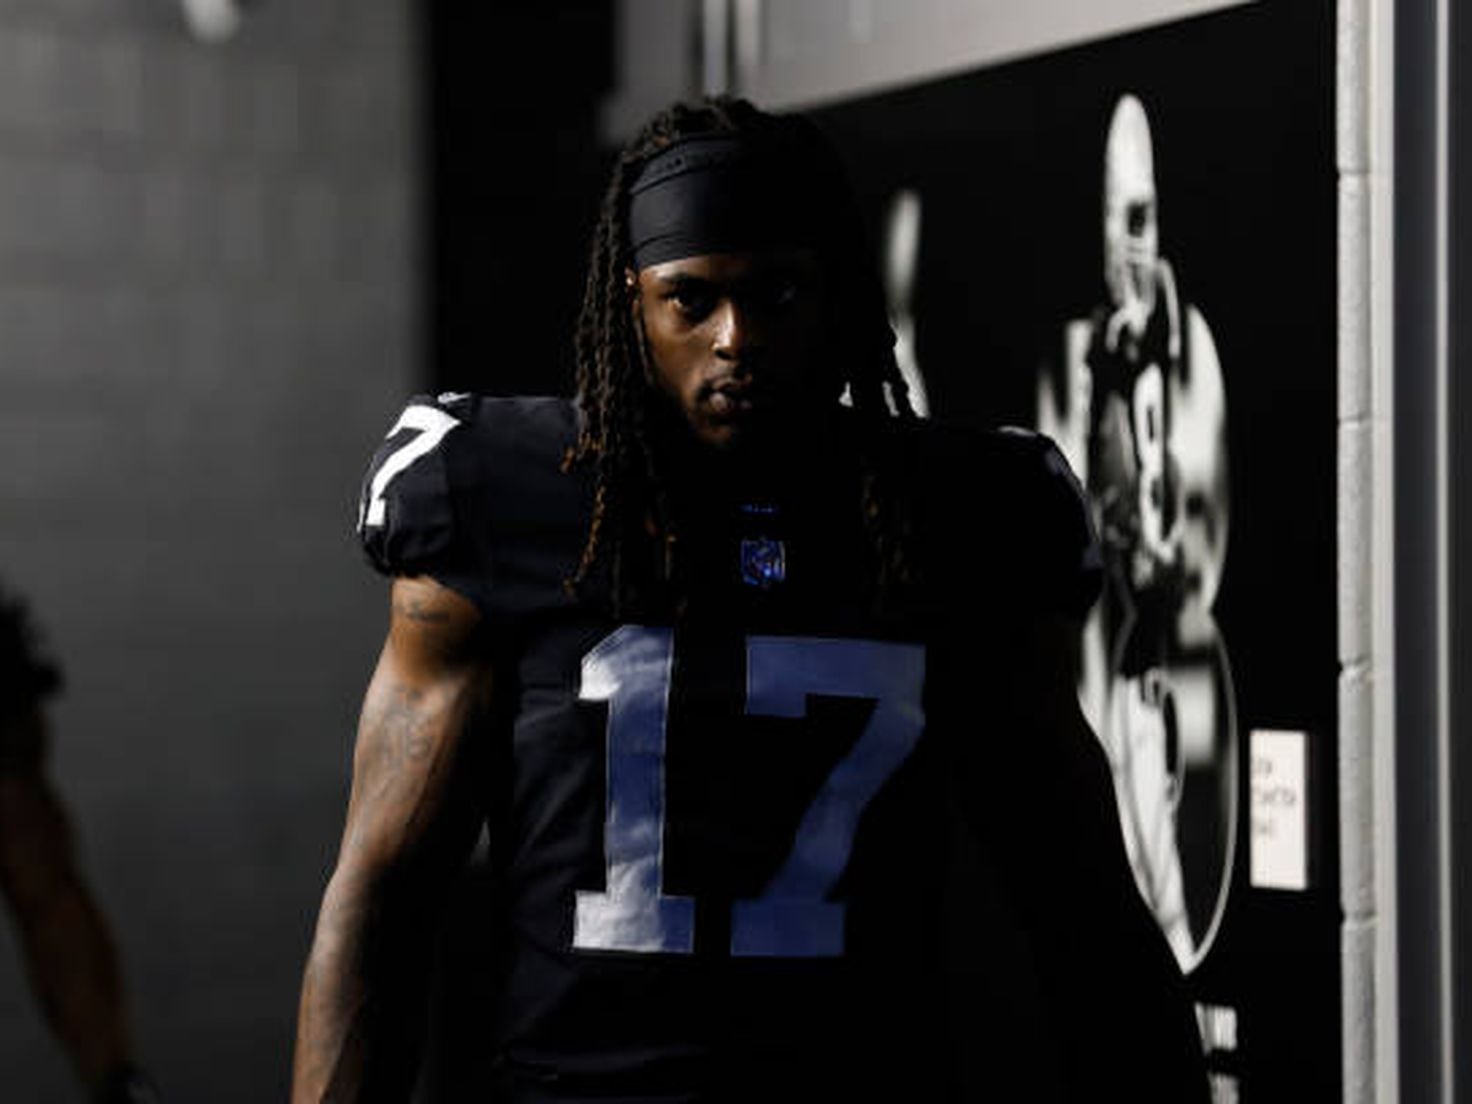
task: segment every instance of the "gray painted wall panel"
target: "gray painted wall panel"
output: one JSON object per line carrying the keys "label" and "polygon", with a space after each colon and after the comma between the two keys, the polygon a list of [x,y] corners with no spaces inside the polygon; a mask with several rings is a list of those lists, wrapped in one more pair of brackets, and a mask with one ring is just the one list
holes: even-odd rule
{"label": "gray painted wall panel", "polygon": [[758,0],[732,0],[737,6],[755,10],[748,24],[759,29],[757,44],[736,50],[749,60],[736,74],[741,91],[760,103],[775,106],[804,106],[974,68],[1243,3],[1253,0],[1093,0],[1089,3],[1018,3],[1012,0],[811,0],[798,4]]}
{"label": "gray painted wall panel", "polygon": [[[256,1101],[283,1097],[300,968],[341,819],[356,708],[383,630],[384,588],[365,568],[350,533],[360,470],[403,395],[417,384],[418,178],[410,7],[401,0],[304,0],[260,6],[239,37],[220,48],[193,43],[172,3],[0,0],[0,576],[26,593],[70,681],[54,710],[54,773],[77,823],[87,872],[115,924],[144,1052],[172,1100]],[[75,1100],[61,1055],[43,1031],[21,975],[9,923],[0,923],[0,1058],[8,1099]]]}

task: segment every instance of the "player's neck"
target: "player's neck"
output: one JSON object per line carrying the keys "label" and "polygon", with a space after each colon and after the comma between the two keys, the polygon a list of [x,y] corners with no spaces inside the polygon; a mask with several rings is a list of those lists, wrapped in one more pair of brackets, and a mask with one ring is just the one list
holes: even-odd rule
{"label": "player's neck", "polygon": [[761,502],[779,502],[799,497],[824,465],[828,452],[826,427],[808,423],[801,432],[769,433],[760,440],[738,442],[727,448],[716,448],[698,440],[688,431],[673,435],[662,461],[670,491],[685,507],[720,510]]}

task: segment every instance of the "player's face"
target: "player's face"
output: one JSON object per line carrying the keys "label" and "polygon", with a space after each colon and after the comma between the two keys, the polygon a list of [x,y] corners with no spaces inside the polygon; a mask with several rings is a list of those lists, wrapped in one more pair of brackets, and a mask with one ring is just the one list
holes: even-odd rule
{"label": "player's face", "polygon": [[635,277],[635,309],[642,321],[652,383],[675,403],[698,440],[719,450],[768,442],[811,409],[821,394],[820,355],[823,320],[819,267],[812,250],[784,249],[699,255],[647,266]]}

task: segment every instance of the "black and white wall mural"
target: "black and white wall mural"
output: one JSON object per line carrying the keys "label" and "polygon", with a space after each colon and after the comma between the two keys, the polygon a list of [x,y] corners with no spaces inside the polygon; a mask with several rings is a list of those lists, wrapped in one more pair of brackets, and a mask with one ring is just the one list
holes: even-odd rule
{"label": "black and white wall mural", "polygon": [[[1080,639],[1080,703],[1111,760],[1123,834],[1138,886],[1193,987],[1219,1100],[1337,1099],[1340,1088],[1339,922],[1335,780],[1335,183],[1333,149],[1333,3],[1262,0],[1214,14],[828,106],[814,113],[850,165],[879,255],[902,366],[919,409],[942,421],[1033,426],[1056,439],[1088,492],[1107,558],[1107,586]],[[994,522],[994,541],[1024,518]]]}

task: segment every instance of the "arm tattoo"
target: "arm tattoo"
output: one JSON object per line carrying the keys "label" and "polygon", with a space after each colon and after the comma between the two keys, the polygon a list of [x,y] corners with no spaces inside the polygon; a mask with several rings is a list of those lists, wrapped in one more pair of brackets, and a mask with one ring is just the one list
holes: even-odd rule
{"label": "arm tattoo", "polygon": [[452,619],[447,612],[435,608],[420,597],[412,595],[406,598],[396,598],[393,607],[395,613],[406,618],[420,623],[440,625],[447,623]]}
{"label": "arm tattoo", "polygon": [[393,855],[406,859],[431,837],[439,838],[439,827],[459,822],[460,808],[467,796],[462,730],[467,722],[468,684],[463,676],[446,685],[424,686],[388,678],[372,691],[361,721],[348,829],[348,847],[375,840],[375,852],[385,845]]}
{"label": "arm tattoo", "polygon": [[361,801],[372,809],[368,822],[384,817],[410,824],[417,819],[427,790],[433,789],[442,764],[434,762],[436,728],[443,723],[429,692],[396,681],[385,687],[364,713],[362,728]]}
{"label": "arm tattoo", "polygon": [[367,732],[372,734],[380,783],[384,784],[406,764],[423,760],[432,751],[432,739],[428,730],[430,721],[425,712],[425,695],[422,690],[396,683],[388,689],[388,700],[379,713],[368,722]]}

